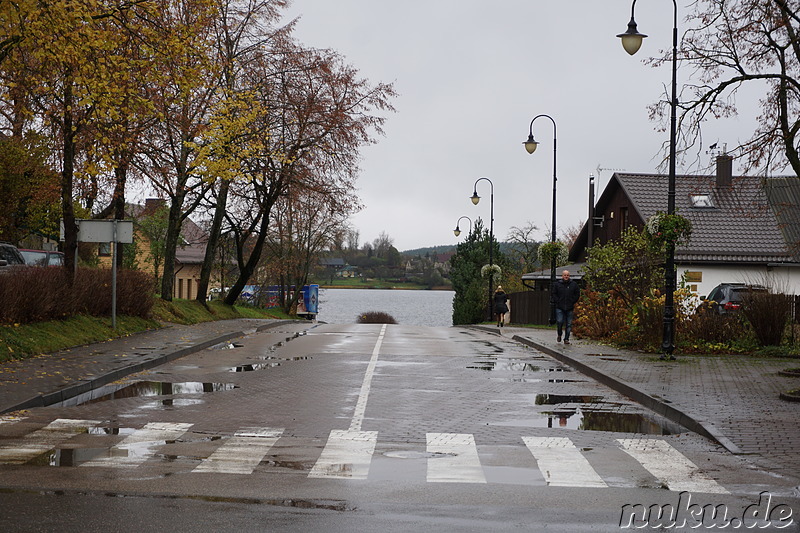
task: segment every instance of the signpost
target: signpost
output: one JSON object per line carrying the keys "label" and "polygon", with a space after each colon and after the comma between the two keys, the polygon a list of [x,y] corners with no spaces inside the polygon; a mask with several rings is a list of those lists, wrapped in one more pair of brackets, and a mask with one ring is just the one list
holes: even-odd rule
{"label": "signpost", "polygon": [[[123,220],[75,219],[78,226],[77,242],[113,243],[112,250],[112,328],[116,328],[117,265],[117,249],[118,243],[133,243],[133,220]],[[61,240],[64,241],[64,228],[62,219],[61,224]]]}

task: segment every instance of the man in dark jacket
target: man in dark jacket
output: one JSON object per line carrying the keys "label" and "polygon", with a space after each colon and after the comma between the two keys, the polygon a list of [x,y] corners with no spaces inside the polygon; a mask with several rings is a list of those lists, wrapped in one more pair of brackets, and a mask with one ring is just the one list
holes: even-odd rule
{"label": "man in dark jacket", "polygon": [[557,330],[557,341],[561,343],[562,337],[562,327],[564,330],[564,345],[569,343],[573,318],[573,309],[580,296],[580,289],[578,285],[574,280],[570,280],[570,272],[565,269],[562,273],[562,279],[553,284],[551,294],[551,303],[555,304]]}

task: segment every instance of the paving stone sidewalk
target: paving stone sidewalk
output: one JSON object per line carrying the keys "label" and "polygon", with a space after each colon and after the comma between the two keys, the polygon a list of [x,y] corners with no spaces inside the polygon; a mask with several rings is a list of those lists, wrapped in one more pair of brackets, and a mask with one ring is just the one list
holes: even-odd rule
{"label": "paving stone sidewalk", "polygon": [[104,385],[123,377],[246,334],[277,326],[288,321],[264,319],[232,319],[189,325],[172,324],[160,329],[147,331],[103,342],[86,345],[21,360],[10,361],[0,364],[0,414],[21,409],[53,404]]}
{"label": "paving stone sidewalk", "polygon": [[[764,358],[741,355],[703,356],[677,356],[677,361],[662,361],[655,355],[617,349],[590,341],[574,339],[570,345],[558,343],[552,330],[542,329],[503,327],[502,335],[537,348],[586,373],[659,413],[680,422],[686,427],[716,440],[733,453],[751,455],[754,461],[796,479],[800,478],[800,403],[779,399],[780,392],[800,388],[800,378],[781,376],[779,371],[792,367],[800,367],[800,360],[784,358]],[[482,328],[497,332],[498,328]]]}

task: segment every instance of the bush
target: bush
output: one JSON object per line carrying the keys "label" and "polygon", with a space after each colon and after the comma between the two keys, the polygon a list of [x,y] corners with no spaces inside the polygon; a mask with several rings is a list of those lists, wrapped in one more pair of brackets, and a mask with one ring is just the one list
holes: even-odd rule
{"label": "bush", "polygon": [[791,310],[790,299],[786,295],[757,291],[750,291],[742,300],[742,313],[751,325],[760,345],[765,346],[776,346],[781,344],[784,332],[789,319]]}
{"label": "bush", "polygon": [[397,321],[390,315],[384,312],[370,311],[371,312],[361,313],[358,317],[357,322],[363,324],[397,324]]}
{"label": "bush", "polygon": [[740,314],[736,313],[718,314],[706,301],[698,308],[696,313],[688,317],[677,331],[680,340],[685,343],[694,343],[698,341],[716,345],[727,345],[733,342],[738,342],[748,335],[749,331]]}
{"label": "bush", "polygon": [[581,292],[581,298],[575,309],[575,316],[573,324],[573,330],[577,336],[595,339],[607,339],[627,329],[626,319],[628,314],[628,309],[623,300],[613,292],[609,293],[602,293],[586,289]]}
{"label": "bush", "polygon": [[[110,316],[112,303],[111,271],[107,269],[79,269],[74,278],[64,268],[28,268],[0,275],[0,324],[27,323],[58,319],[79,314],[98,316]],[[154,303],[152,277],[140,271],[120,270],[117,277],[117,314],[147,318]]]}

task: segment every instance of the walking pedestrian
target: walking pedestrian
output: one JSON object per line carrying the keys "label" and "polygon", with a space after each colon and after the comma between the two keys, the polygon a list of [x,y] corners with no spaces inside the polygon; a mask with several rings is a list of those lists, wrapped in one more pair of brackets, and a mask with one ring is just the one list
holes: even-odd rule
{"label": "walking pedestrian", "polygon": [[509,299],[507,295],[503,290],[502,286],[498,285],[494,295],[494,305],[498,320],[498,327],[503,327],[504,323],[504,318],[505,314],[509,311],[507,304]]}
{"label": "walking pedestrian", "polygon": [[570,279],[570,274],[568,270],[563,270],[561,279],[553,284],[551,292],[551,303],[555,305],[555,309],[557,329],[557,342],[561,342],[562,338],[562,328],[564,335],[564,344],[570,344],[570,337],[574,311],[574,307],[580,296],[580,289],[578,285],[575,281]]}

